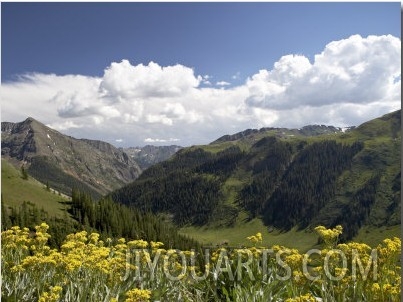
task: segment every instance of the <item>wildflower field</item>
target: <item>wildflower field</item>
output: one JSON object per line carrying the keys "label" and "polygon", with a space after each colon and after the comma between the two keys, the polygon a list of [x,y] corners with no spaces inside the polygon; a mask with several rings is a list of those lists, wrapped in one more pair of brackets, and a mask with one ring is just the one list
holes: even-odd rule
{"label": "wildflower field", "polygon": [[386,239],[376,247],[354,242],[339,244],[338,239],[342,232],[340,225],[331,230],[321,226],[315,228],[322,243],[322,248],[300,253],[298,250],[276,245],[269,247],[262,246],[262,235],[258,233],[245,239],[245,247],[206,247],[202,249],[184,251],[164,248],[164,243],[139,240],[127,241],[123,239],[102,241],[97,233],[80,232],[68,235],[59,249],[51,249],[48,244],[48,225],[42,222],[34,231],[16,226],[2,232],[1,247],[2,301],[9,301],[154,301],[364,301],[400,301],[401,272],[400,264],[401,242],[399,238]]}

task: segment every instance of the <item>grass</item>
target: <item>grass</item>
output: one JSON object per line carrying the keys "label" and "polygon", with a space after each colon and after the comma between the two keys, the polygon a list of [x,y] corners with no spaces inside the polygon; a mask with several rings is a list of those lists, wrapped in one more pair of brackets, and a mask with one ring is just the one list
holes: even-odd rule
{"label": "grass", "polygon": [[226,204],[231,205],[235,205],[235,203],[237,196],[239,192],[245,185],[247,183],[250,181],[250,174],[246,172],[241,169],[239,169],[234,173],[233,173],[231,177],[228,178],[225,182],[222,187],[222,193],[223,193],[225,197],[224,198]]}
{"label": "grass", "polygon": [[[205,245],[212,246],[219,245],[227,241],[229,246],[242,246],[247,242],[246,237],[256,234],[257,232],[261,232],[263,236],[263,246],[271,247],[273,245],[281,245],[292,248],[295,248],[302,252],[306,252],[310,249],[318,247],[318,235],[313,231],[304,230],[300,231],[293,229],[287,232],[280,232],[276,230],[269,232],[267,227],[265,227],[260,219],[254,219],[245,223],[237,223],[234,227],[224,228],[194,227],[185,227],[180,229],[180,233],[192,237]],[[387,227],[377,227],[365,226],[361,228],[358,234],[352,241],[361,243],[365,243],[375,248],[379,244],[386,238],[401,237],[401,225]]]}
{"label": "grass", "polygon": [[213,153],[215,154],[224,150],[236,144],[233,142],[222,142],[224,143],[219,143],[215,144],[198,146],[196,147],[202,148],[204,151]]}
{"label": "grass", "polygon": [[365,243],[371,246],[376,246],[380,243],[386,238],[390,238],[395,237],[401,238],[401,225],[396,225],[388,227],[384,226],[380,227],[365,226],[360,229],[357,235],[353,240],[353,241],[361,243]]}
{"label": "grass", "polygon": [[68,196],[60,195],[52,190],[50,191],[46,190],[46,186],[43,184],[30,177],[26,180],[22,179],[21,172],[8,162],[2,158],[1,163],[1,185],[2,201],[6,206],[18,207],[25,201],[29,201],[35,204],[39,210],[42,208],[46,210],[50,216],[63,217],[66,211],[66,207],[65,202],[69,200]]}
{"label": "grass", "polygon": [[241,213],[240,217],[234,227],[222,228],[212,228],[207,226],[199,227],[188,226],[180,229],[180,233],[194,238],[204,245],[213,246],[227,242],[229,246],[242,246],[247,242],[246,237],[256,234],[258,232],[262,233],[263,239],[262,245],[269,247],[273,245],[282,245],[299,249],[301,251],[305,251],[316,246],[318,237],[316,233],[312,232],[292,230],[288,232],[280,232],[276,230],[269,232],[268,228],[263,224],[261,220],[256,218],[249,221],[244,221],[247,217],[246,213]]}

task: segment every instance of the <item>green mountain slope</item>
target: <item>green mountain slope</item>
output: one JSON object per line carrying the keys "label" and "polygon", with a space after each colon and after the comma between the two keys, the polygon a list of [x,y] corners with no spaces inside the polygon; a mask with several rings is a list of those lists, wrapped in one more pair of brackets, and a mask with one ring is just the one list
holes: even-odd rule
{"label": "green mountain slope", "polygon": [[2,158],[1,163],[1,187],[2,203],[7,207],[20,207],[24,201],[32,203],[39,209],[44,209],[52,216],[61,217],[65,216],[67,208],[66,202],[70,199],[69,198],[52,190],[47,190],[45,185],[37,181],[31,177],[25,180],[22,178],[21,171],[18,170],[12,165]]}
{"label": "green mountain slope", "polygon": [[389,227],[400,224],[400,173],[401,111],[399,110],[344,132],[339,128],[319,126],[303,127],[304,131],[272,128],[245,131],[239,134],[223,137],[209,145],[182,149],[172,159],[149,168],[134,182],[113,192],[110,196],[116,201],[148,211],[167,213],[175,223],[192,233],[192,228],[216,229],[241,226],[254,219],[263,222],[268,231],[282,232],[304,230],[308,232],[314,226],[322,224],[329,228],[341,223],[344,228],[344,239],[351,239],[364,227]]}

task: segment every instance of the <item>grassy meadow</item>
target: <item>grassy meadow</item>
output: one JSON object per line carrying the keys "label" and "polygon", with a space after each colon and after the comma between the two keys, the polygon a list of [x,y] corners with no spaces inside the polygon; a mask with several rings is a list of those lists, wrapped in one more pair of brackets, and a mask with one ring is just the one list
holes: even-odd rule
{"label": "grassy meadow", "polygon": [[4,205],[18,208],[24,201],[34,203],[38,209],[45,209],[50,216],[63,217],[67,208],[65,202],[70,199],[66,196],[58,193],[51,189],[47,190],[45,184],[39,182],[30,176],[26,181],[22,177],[21,171],[5,160],[1,159],[1,187],[2,201]]}

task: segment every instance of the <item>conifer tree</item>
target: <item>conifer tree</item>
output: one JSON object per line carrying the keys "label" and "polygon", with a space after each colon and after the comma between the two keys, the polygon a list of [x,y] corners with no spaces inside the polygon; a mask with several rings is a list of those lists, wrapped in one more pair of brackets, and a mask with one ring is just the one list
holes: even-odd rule
{"label": "conifer tree", "polygon": [[22,164],[21,169],[21,178],[25,180],[28,180],[28,176],[27,172]]}

